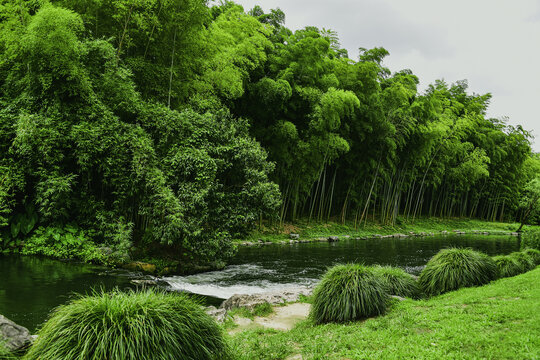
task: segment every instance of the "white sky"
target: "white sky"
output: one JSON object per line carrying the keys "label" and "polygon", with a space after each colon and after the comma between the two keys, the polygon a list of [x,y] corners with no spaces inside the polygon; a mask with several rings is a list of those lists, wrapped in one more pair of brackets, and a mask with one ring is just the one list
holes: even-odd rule
{"label": "white sky", "polygon": [[488,116],[497,118],[508,117],[511,125],[520,124],[538,138],[533,144],[533,150],[540,153],[540,0],[406,0],[234,0],[248,10],[258,4],[267,12],[273,8],[280,7],[286,15],[286,27],[295,30],[310,25],[334,30],[338,32],[342,46],[349,51],[349,57],[356,60],[359,47],[370,48],[381,45],[391,53],[384,64],[392,70],[411,69],[420,79],[420,91],[437,79],[443,79],[449,83],[467,78],[470,91],[481,94],[489,92],[493,95]]}

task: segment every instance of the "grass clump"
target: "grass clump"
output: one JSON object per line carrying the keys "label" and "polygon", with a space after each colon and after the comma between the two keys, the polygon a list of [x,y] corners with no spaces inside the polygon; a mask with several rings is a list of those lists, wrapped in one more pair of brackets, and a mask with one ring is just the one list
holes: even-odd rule
{"label": "grass clump", "polygon": [[523,252],[531,257],[533,261],[534,265],[540,265],[540,250],[534,249],[527,249],[523,251],[521,252]]}
{"label": "grass clump", "polygon": [[421,273],[419,279],[419,284],[427,295],[436,295],[461,288],[475,286],[485,284],[497,278],[498,272],[497,266],[494,260],[485,254],[470,249],[454,248],[440,250],[434,257],[430,259],[426,266]]}
{"label": "grass clump", "polygon": [[416,299],[420,297],[421,293],[421,289],[414,277],[403,270],[404,269],[388,266],[377,266],[373,268],[376,275],[380,276],[382,278],[387,290],[388,294],[403,297],[413,298]]}
{"label": "grass clump", "polygon": [[92,360],[130,360],[143,359],[147,360],[186,359],[200,360],[207,359],[228,359],[231,354],[222,334],[222,330],[212,318],[206,314],[201,306],[183,294],[168,294],[153,290],[126,293],[116,290],[109,293],[97,292],[90,296],[81,297],[55,309],[51,316],[40,331],[36,341],[24,358],[26,360],[42,359],[57,360],[87,359]]}
{"label": "grass clump", "polygon": [[499,273],[499,277],[503,278],[506,277],[511,277],[519,274],[524,272],[523,265],[514,257],[501,255],[493,257],[498,269]]}
{"label": "grass clump", "polygon": [[316,324],[332,322],[342,323],[382,314],[386,310],[388,303],[388,295],[386,291],[386,286],[381,277],[374,273],[373,269],[359,264],[336,265],[328,271],[323,277],[321,281],[314,291],[313,300],[310,316]]}
{"label": "grass clump", "polygon": [[522,251],[520,252],[514,252],[509,255],[510,256],[516,259],[520,264],[522,268],[522,272],[526,272],[535,268],[535,263],[532,256],[528,253]]}

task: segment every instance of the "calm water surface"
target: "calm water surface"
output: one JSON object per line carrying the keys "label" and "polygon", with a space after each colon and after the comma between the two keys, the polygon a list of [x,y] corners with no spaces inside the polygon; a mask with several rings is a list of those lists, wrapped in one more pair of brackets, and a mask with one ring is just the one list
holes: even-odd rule
{"label": "calm water surface", "polygon": [[[315,284],[328,267],[338,263],[359,262],[366,264],[386,264],[400,267],[413,274],[418,274],[430,258],[442,248],[454,246],[475,248],[491,255],[506,254],[519,249],[519,239],[514,237],[462,235],[397,239],[343,240],[336,243],[315,243],[287,245],[266,245],[259,247],[241,247],[229,266],[223,270],[184,277],[176,276],[164,278],[174,290],[185,290],[210,297],[224,299],[236,293],[249,294]],[[141,275],[118,271],[111,271],[101,267],[71,262],[60,261],[37,257],[7,256],[0,255],[0,313],[33,331],[46,319],[51,309],[65,303],[77,293],[87,294],[96,288],[110,289],[117,287],[124,289],[133,288],[129,280]]]}
{"label": "calm water surface", "polygon": [[35,331],[36,327],[45,320],[50,310],[61,304],[65,303],[77,293],[82,294],[91,293],[92,289],[111,289],[118,287],[122,289],[131,288],[130,279],[134,276],[127,272],[111,271],[101,267],[84,264],[54,260],[40,257],[28,256],[0,256],[0,313],[18,324],[26,327],[31,331]]}

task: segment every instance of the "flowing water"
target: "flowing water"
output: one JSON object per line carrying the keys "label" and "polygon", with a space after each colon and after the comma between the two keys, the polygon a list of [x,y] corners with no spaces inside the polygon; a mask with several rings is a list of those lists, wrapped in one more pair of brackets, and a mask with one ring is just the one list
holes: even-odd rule
{"label": "flowing water", "polygon": [[339,263],[358,262],[368,265],[376,264],[397,266],[412,274],[419,274],[429,259],[441,249],[454,246],[459,247],[468,247],[485,252],[490,255],[506,254],[519,249],[519,238],[506,236],[458,235],[449,235],[447,236],[437,236],[356,240],[352,239],[329,243],[325,242],[303,243],[288,245],[263,245],[256,247],[241,247],[230,265],[223,270],[182,277],[174,276],[165,278],[172,288],[225,299],[235,294],[252,294],[298,287],[298,285],[311,286],[315,284],[328,267]]}
{"label": "flowing water", "polygon": [[[185,290],[210,297],[224,299],[236,293],[249,294],[315,284],[328,267],[338,263],[359,262],[366,264],[387,264],[400,267],[413,274],[418,274],[430,258],[441,249],[452,246],[469,247],[482,251],[490,255],[506,254],[519,249],[519,240],[515,237],[499,236],[461,235],[414,238],[394,238],[359,240],[344,240],[334,243],[307,243],[288,245],[266,245],[258,247],[241,247],[229,266],[223,270],[182,277],[176,276],[164,278],[174,290]],[[130,280],[141,275],[122,271],[111,271],[101,267],[77,263],[54,260],[39,257],[7,256],[0,255],[0,313],[33,332],[47,317],[51,309],[66,302],[76,294],[87,294],[96,288],[110,289],[117,287],[122,289],[131,288]]]}

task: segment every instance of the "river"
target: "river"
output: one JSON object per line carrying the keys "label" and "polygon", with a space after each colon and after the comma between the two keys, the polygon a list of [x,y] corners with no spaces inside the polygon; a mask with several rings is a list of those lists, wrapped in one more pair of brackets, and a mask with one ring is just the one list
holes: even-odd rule
{"label": "river", "polygon": [[[506,236],[458,235],[358,240],[350,239],[332,243],[321,242],[286,245],[266,245],[240,248],[236,256],[224,270],[188,276],[172,276],[164,278],[174,290],[184,290],[214,298],[225,299],[236,293],[249,294],[271,291],[277,291],[302,285],[309,286],[314,285],[327,268],[337,263],[358,262],[368,265],[379,264],[398,266],[413,274],[418,274],[430,258],[442,248],[454,246],[475,248],[491,255],[506,254],[519,249],[519,238]],[[51,309],[66,302],[77,294],[88,294],[94,289],[111,289],[117,287],[124,289],[135,288],[129,281],[142,275],[125,271],[116,271],[97,266],[30,256],[0,255],[0,313],[33,331],[46,319]]]}

